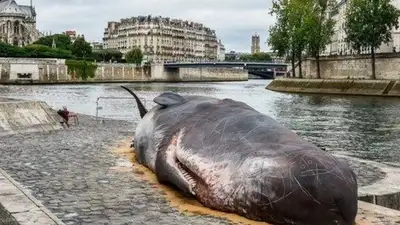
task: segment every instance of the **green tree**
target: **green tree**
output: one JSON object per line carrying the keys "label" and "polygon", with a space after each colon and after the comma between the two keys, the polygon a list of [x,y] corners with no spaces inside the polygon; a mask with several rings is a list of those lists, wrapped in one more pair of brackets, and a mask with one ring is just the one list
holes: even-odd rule
{"label": "green tree", "polygon": [[312,0],[277,0],[273,2],[273,6],[270,12],[271,15],[275,15],[277,19],[277,23],[270,28],[270,33],[268,41],[273,51],[278,53],[279,57],[290,52],[292,65],[293,76],[295,76],[295,60],[298,59],[299,71],[299,77],[302,78],[302,70],[301,65],[303,52],[306,50],[308,42],[308,26],[307,22],[312,10]]}
{"label": "green tree", "polygon": [[259,53],[250,54],[242,55],[240,56],[240,60],[243,61],[263,62],[267,61],[271,61],[272,59],[272,57],[267,53],[263,52],[259,52]]}
{"label": "green tree", "polygon": [[93,57],[98,61],[107,61],[114,60],[121,61],[123,55],[120,51],[112,49],[103,49],[105,50],[100,50],[92,53]]}
{"label": "green tree", "polygon": [[236,56],[233,54],[226,54],[225,57],[225,61],[230,62],[236,61]]}
{"label": "green tree", "polygon": [[48,46],[44,45],[34,44],[32,44],[25,47],[24,48],[24,52],[25,56],[31,57],[46,58],[62,58],[66,59],[68,58],[72,58],[72,55],[70,51],[62,49],[57,49],[59,48],[54,49]]}
{"label": "green tree", "polygon": [[33,57],[38,58],[61,58],[66,59],[71,58],[73,57],[70,51],[62,49],[57,49],[59,48],[54,49],[48,46],[44,45],[34,44],[28,45],[24,47],[13,46],[9,44],[5,43],[0,43],[0,57],[25,57],[29,58]]}
{"label": "green tree", "polygon": [[17,46],[14,46],[7,43],[1,42],[0,43],[0,57],[15,57]]}
{"label": "green tree", "polygon": [[302,78],[302,56],[308,45],[309,33],[309,24],[306,23],[312,11],[313,0],[291,0],[289,3],[289,13],[288,20],[289,26],[291,33],[292,47],[294,50],[297,61],[298,59],[299,73],[299,77]]}
{"label": "green tree", "polygon": [[46,36],[40,38],[40,39],[33,43],[33,44],[44,45],[52,48],[53,40],[54,39],[56,46],[56,48],[67,50],[71,50],[70,49],[72,43],[69,37],[63,34],[56,34],[52,35]]}
{"label": "green tree", "polygon": [[306,23],[309,27],[308,28],[308,53],[313,57],[315,57],[317,65],[317,78],[321,78],[320,69],[320,61],[319,59],[321,51],[325,49],[326,45],[331,42],[331,38],[334,33],[334,29],[335,21],[326,13],[332,11],[335,3],[334,0],[314,0],[313,8],[312,9],[312,13],[310,13]]}
{"label": "green tree", "polygon": [[67,68],[68,73],[73,75],[75,77],[83,79],[81,80],[86,80],[89,78],[94,78],[97,69],[97,65],[95,63],[86,61],[87,60],[66,60],[65,63],[66,64],[68,69]]}
{"label": "green tree", "polygon": [[366,47],[371,49],[372,79],[376,79],[375,64],[375,50],[383,43],[387,43],[392,40],[392,36],[391,31],[393,27],[398,28],[398,19],[400,15],[400,10],[394,7],[390,2],[390,0],[350,0],[350,3],[347,9],[346,14],[345,28],[344,28],[346,35],[346,41],[355,49],[359,51],[361,47]]}
{"label": "green tree", "polygon": [[75,40],[75,41],[71,46],[71,51],[74,56],[80,57],[84,57],[91,56],[92,54],[92,49],[91,45],[87,42],[85,40],[83,37],[80,37]]}
{"label": "green tree", "polygon": [[261,52],[253,54],[253,59],[258,62],[259,61],[267,62],[268,61],[272,61],[272,59],[271,55],[265,52]]}
{"label": "green tree", "polygon": [[[269,46],[271,46],[272,51],[280,57],[291,55],[291,60],[292,68],[296,68],[295,67],[295,55],[291,44],[289,28],[288,19],[288,0],[278,0],[273,2],[272,8],[269,14],[271,15],[275,15],[277,21],[274,25],[270,27],[269,32],[269,37],[267,41]],[[295,70],[293,69],[293,75],[295,78]]]}
{"label": "green tree", "polygon": [[278,22],[278,23],[270,27],[269,32],[268,45],[272,47],[273,52],[277,54],[277,56],[282,57],[286,56],[290,48],[290,44],[288,38],[288,33],[282,25],[282,23]]}
{"label": "green tree", "polygon": [[130,51],[126,53],[125,58],[128,63],[135,63],[136,65],[140,65],[142,63],[143,59],[143,55],[140,49],[139,48],[135,48]]}

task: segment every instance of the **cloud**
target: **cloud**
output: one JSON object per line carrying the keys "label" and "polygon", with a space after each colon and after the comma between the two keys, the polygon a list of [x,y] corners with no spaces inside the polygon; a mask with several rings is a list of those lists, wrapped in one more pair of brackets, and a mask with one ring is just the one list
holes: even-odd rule
{"label": "cloud", "polygon": [[[225,45],[228,51],[232,50],[244,52],[250,52],[251,39],[251,35],[256,32],[260,34],[261,49],[266,51],[266,45],[263,43],[267,40],[268,30],[269,26],[273,24],[275,19],[268,14],[271,6],[271,1],[259,0],[243,1],[245,0],[136,0],[34,0],[33,2],[37,12],[37,27],[40,31],[47,32],[58,33],[70,29],[74,29],[78,32],[84,34],[87,39],[91,41],[101,41],[103,33],[108,21],[118,21],[123,18],[131,17],[141,15],[147,15],[160,16],[183,19],[202,23],[212,29],[216,30],[218,38],[220,38]],[[17,0],[17,4],[29,4],[30,0]]]}

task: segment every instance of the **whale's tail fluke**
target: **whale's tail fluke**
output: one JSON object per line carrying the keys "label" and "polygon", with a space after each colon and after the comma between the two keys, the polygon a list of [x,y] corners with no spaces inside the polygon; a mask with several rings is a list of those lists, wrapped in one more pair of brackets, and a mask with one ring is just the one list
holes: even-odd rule
{"label": "whale's tail fluke", "polygon": [[128,87],[120,86],[124,89],[130,93],[135,99],[138,106],[139,111],[140,115],[141,119],[142,118],[146,115],[148,111],[147,110],[144,106],[140,100],[136,95],[137,94],[133,93],[130,89],[126,88]]}

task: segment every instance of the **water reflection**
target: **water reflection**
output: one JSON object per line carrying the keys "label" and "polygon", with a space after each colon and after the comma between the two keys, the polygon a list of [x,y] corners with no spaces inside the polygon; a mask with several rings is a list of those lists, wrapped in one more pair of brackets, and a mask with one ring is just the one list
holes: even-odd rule
{"label": "water reflection", "polygon": [[[394,98],[384,98],[337,96],[305,95],[286,94],[268,91],[264,87],[271,81],[259,80],[251,80],[247,82],[185,83],[147,83],[123,84],[135,90],[139,97],[145,100],[146,107],[150,108],[154,105],[153,98],[162,92],[169,91],[191,95],[206,95],[221,98],[232,98],[236,100],[245,102],[256,109],[274,118],[306,139],[328,150],[357,156],[363,158],[381,161],[400,162],[400,149],[396,146],[400,145],[400,120],[399,115],[400,99]],[[0,86],[0,96],[5,97],[13,97],[25,99],[32,99],[45,101],[54,108],[60,108],[65,105],[73,111],[92,115],[96,115],[96,101],[99,96],[112,97],[125,97],[130,99],[103,99],[98,102],[104,109],[98,112],[100,116],[130,120],[138,120],[139,116],[134,101],[128,93],[118,86],[122,84],[100,84],[96,85],[28,86]]]}
{"label": "water reflection", "polygon": [[400,142],[399,126],[400,122],[399,113],[397,109],[400,105],[400,100],[392,98],[360,97],[338,96],[298,95],[291,95],[291,98],[279,98],[274,102],[277,113],[277,119],[306,139],[330,151],[338,152],[367,159],[382,161],[399,162],[400,158],[400,152],[397,147]]}

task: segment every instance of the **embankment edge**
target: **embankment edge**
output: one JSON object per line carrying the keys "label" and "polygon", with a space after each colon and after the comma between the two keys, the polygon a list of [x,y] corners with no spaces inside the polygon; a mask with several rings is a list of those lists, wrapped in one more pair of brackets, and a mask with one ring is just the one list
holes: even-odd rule
{"label": "embankment edge", "polygon": [[280,78],[272,81],[266,88],[267,89],[273,91],[291,93],[325,94],[346,95],[374,96],[391,97],[400,97],[400,81],[392,80],[365,80],[343,79],[310,79],[288,78]]}

